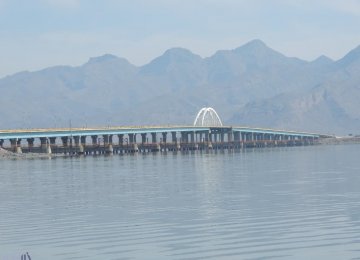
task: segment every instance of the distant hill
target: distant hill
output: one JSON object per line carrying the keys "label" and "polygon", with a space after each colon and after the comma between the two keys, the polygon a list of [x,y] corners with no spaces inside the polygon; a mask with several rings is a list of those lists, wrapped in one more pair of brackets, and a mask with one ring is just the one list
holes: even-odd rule
{"label": "distant hill", "polygon": [[212,57],[203,58],[183,48],[173,48],[144,66],[138,67],[131,64],[125,59],[108,54],[90,59],[87,63],[79,67],[57,66],[34,72],[22,72],[0,79],[0,117],[0,128],[68,127],[70,120],[73,126],[175,124],[191,124],[198,110],[204,106],[212,106],[217,110],[225,124],[280,128],[341,134],[360,134],[360,46],[336,62],[324,56],[310,62],[295,58],[288,57],[270,48],[260,40],[255,40],[233,50],[219,50]]}

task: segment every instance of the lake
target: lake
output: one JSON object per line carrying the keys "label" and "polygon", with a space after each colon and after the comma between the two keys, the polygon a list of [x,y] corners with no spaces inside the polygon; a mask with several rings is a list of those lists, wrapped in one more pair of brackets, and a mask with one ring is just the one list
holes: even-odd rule
{"label": "lake", "polygon": [[300,147],[247,149],[240,151],[219,151],[183,153],[165,153],[57,158],[50,159],[0,160],[0,260],[18,259],[27,251],[33,260],[67,259],[279,259],[360,259],[360,145],[349,145],[329,145]]}

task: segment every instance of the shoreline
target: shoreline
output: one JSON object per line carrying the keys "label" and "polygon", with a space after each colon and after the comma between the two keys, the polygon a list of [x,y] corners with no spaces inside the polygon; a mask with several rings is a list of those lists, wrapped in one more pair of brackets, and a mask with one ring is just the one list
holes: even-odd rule
{"label": "shoreline", "polygon": [[5,159],[5,160],[10,159],[47,159],[55,157],[63,157],[66,155],[62,154],[54,154],[36,153],[15,153],[2,148],[0,148],[0,160]]}

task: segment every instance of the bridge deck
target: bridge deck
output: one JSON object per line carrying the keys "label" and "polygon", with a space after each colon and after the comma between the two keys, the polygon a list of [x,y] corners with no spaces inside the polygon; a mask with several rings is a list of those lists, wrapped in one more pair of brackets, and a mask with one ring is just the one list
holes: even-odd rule
{"label": "bridge deck", "polygon": [[271,134],[280,135],[310,137],[318,138],[321,137],[330,137],[330,136],[313,133],[302,132],[281,130],[235,126],[209,127],[187,126],[120,126],[118,127],[107,127],[85,128],[59,128],[37,129],[18,129],[0,130],[0,139],[6,140],[7,139],[15,139],[38,138],[43,137],[48,138],[52,137],[73,136],[109,135],[126,134],[156,133],[183,132],[193,132],[222,131],[229,131],[247,133]]}

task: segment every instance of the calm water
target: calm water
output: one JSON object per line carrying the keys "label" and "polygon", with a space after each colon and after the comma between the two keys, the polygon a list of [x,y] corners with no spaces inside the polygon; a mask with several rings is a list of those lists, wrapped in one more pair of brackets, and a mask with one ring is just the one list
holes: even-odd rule
{"label": "calm water", "polygon": [[0,259],[20,259],[21,254],[29,252],[33,260],[64,259],[269,259],[360,259],[360,145],[341,145],[335,146],[324,146],[246,150],[241,152],[221,152],[184,154],[178,153],[75,158],[59,158],[48,160],[0,160]]}

